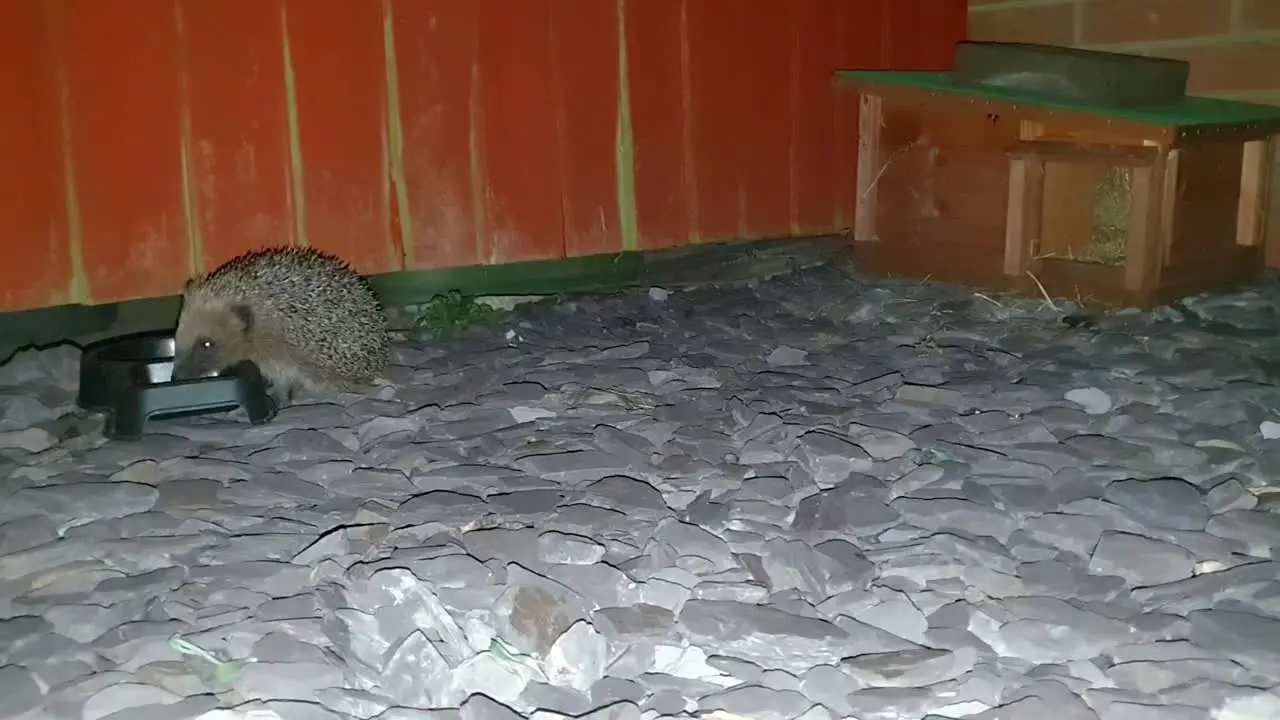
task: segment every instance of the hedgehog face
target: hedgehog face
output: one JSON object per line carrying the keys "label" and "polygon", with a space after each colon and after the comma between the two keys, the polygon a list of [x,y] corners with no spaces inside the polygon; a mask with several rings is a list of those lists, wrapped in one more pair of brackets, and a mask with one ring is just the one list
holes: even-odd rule
{"label": "hedgehog face", "polygon": [[174,380],[195,379],[225,370],[243,361],[250,359],[252,314],[246,305],[227,303],[208,304],[186,301],[182,310],[175,335]]}

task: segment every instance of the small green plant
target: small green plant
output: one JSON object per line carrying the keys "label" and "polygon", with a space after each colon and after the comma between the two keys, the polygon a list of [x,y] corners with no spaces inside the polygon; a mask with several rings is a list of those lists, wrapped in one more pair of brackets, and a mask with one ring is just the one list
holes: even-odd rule
{"label": "small green plant", "polygon": [[475,326],[494,323],[504,313],[457,290],[452,290],[445,294],[437,295],[422,306],[417,316],[417,328],[439,337],[453,336]]}

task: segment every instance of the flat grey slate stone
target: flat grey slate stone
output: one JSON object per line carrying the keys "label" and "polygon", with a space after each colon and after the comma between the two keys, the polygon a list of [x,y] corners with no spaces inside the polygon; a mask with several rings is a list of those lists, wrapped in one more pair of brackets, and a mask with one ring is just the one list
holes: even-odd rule
{"label": "flat grey slate stone", "polygon": [[[448,338],[415,331],[396,343],[386,377],[367,392],[304,398],[261,427],[231,413],[157,422],[139,443],[103,442],[100,417],[73,409],[77,350],[27,351],[0,368],[0,474],[7,484],[0,525],[0,717],[244,720],[246,713],[284,720],[672,719],[707,713],[793,720],[1231,718],[1276,717],[1261,688],[1280,688],[1280,520],[1266,490],[1280,471],[1280,364],[1280,286],[1269,283],[1147,311],[1097,312],[1080,328],[1063,324],[1075,303],[987,297],[957,286],[852,277],[840,268],[805,259],[799,268],[741,283],[651,288],[530,303]],[[797,243],[766,245],[762,265],[784,271]]]}

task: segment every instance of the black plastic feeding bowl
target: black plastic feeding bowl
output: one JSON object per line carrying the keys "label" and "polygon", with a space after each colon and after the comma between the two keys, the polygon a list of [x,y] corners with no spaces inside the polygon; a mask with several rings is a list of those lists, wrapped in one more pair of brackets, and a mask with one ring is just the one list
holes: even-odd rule
{"label": "black plastic feeding bowl", "polygon": [[77,404],[84,409],[103,412],[107,415],[104,433],[111,439],[139,440],[147,420],[183,417],[229,411],[239,407],[244,409],[250,422],[255,425],[269,422],[277,413],[277,406],[268,393],[267,384],[256,365],[246,362],[222,372],[197,379],[177,381],[171,380],[175,351],[173,332],[159,332],[117,337],[95,343],[85,348],[80,361],[80,378]]}

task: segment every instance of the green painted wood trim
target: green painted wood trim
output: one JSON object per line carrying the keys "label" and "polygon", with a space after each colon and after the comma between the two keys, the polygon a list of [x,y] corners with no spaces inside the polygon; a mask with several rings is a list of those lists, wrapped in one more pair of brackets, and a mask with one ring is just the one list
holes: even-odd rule
{"label": "green painted wood trim", "polygon": [[[844,254],[844,238],[827,236],[757,241],[731,241],[663,250],[596,255],[590,257],[439,270],[399,271],[369,277],[383,302],[390,306],[416,305],[455,290],[472,296],[515,295],[549,295],[615,291],[640,286],[684,287],[764,277],[823,262]],[[171,327],[179,311],[180,297],[175,295],[99,305],[69,305],[15,312],[0,312],[0,361],[18,347],[66,341],[81,342],[88,335],[118,334]]]}
{"label": "green painted wood trim", "polygon": [[562,293],[601,292],[648,286],[682,286],[761,276],[774,269],[791,267],[798,257],[829,259],[843,254],[846,244],[840,236],[821,234],[808,237],[758,240],[738,239],[663,250],[631,251],[574,258],[432,270],[398,272],[369,276],[370,282],[384,304],[391,306],[416,305],[452,290],[473,296],[514,295],[554,295]]}
{"label": "green painted wood trim", "polygon": [[65,305],[15,312],[0,313],[0,365],[9,360],[17,349],[29,346],[42,347],[76,337],[109,329],[119,315],[119,303],[108,303],[101,305]]}
{"label": "green painted wood trim", "polygon": [[836,86],[848,87],[863,83],[912,88],[918,90],[1081,113],[1146,125],[1186,127],[1249,124],[1280,127],[1280,107],[1189,95],[1179,103],[1164,106],[1136,107],[1111,107],[1070,101],[1007,88],[977,87],[954,82],[949,73],[906,71],[835,71]]}
{"label": "green painted wood trim", "polygon": [[473,296],[496,295],[551,295],[564,292],[584,292],[633,286],[641,281],[642,255],[636,251],[577,258],[390,273],[370,276],[369,281],[383,303],[392,306],[420,304],[437,295],[459,290]]}

